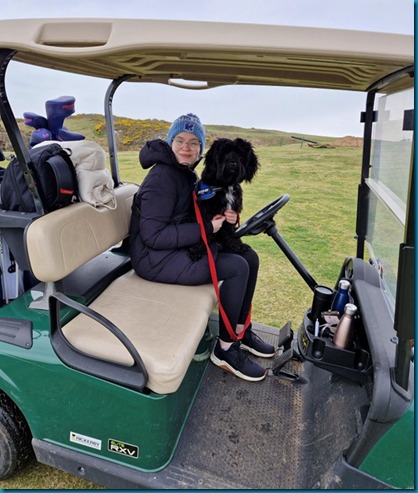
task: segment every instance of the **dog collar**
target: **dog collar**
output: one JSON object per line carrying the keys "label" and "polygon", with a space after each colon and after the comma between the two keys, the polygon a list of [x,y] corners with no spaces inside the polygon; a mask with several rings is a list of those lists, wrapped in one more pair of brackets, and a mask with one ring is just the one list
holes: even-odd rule
{"label": "dog collar", "polygon": [[201,200],[206,200],[211,198],[215,196],[216,192],[222,189],[222,187],[215,187],[208,185],[207,185],[200,180],[197,184],[196,187],[196,192],[198,196]]}

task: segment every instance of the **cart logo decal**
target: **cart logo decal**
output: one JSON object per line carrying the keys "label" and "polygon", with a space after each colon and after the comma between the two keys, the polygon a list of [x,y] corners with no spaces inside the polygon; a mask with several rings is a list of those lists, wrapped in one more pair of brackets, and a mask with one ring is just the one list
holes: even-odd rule
{"label": "cart logo decal", "polygon": [[127,456],[133,458],[139,458],[139,447],[128,443],[113,439],[108,439],[108,451]]}
{"label": "cart logo decal", "polygon": [[84,446],[92,448],[97,450],[101,450],[102,441],[97,439],[73,432],[70,432],[70,442],[76,443]]}

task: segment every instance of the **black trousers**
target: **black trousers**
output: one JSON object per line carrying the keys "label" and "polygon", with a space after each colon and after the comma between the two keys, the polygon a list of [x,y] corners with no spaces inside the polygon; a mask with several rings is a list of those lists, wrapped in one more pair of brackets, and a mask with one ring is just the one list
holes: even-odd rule
{"label": "black trousers", "polygon": [[[219,253],[216,262],[216,266],[218,279],[223,281],[220,288],[220,295],[221,303],[223,307],[231,325],[234,330],[237,324],[244,324],[251,308],[251,305],[257,282],[259,265],[259,259],[257,253],[251,249],[241,255],[230,253]],[[219,335],[220,339],[226,342],[233,342],[220,315],[219,326]]]}

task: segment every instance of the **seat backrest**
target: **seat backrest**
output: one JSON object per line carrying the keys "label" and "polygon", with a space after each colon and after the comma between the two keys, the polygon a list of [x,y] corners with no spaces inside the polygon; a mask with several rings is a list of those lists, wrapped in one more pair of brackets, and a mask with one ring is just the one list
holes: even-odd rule
{"label": "seat backrest", "polygon": [[83,264],[120,242],[128,235],[131,215],[131,206],[134,195],[138,189],[137,185],[129,184],[120,186],[115,189],[115,195],[117,206],[114,210],[103,207],[96,208],[84,202],[75,203],[69,206],[40,217],[29,224],[25,231],[24,240],[31,271],[38,280],[46,282],[55,282],[70,274]]}

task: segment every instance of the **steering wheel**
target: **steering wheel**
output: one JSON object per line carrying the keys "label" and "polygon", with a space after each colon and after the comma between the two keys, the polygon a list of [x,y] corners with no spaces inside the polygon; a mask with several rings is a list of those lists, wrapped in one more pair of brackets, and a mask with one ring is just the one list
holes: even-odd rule
{"label": "steering wheel", "polygon": [[237,238],[250,234],[255,235],[265,231],[271,224],[272,219],[277,212],[290,200],[290,194],[285,194],[271,202],[255,214],[239,227],[234,233],[234,237]]}

